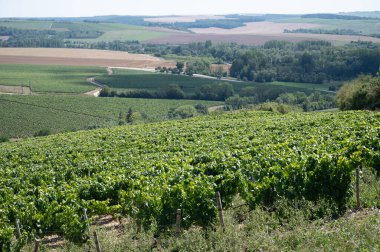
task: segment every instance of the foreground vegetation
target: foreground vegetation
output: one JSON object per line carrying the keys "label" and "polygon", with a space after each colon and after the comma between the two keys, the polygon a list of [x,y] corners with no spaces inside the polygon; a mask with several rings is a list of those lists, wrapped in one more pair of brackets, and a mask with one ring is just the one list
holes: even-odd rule
{"label": "foreground vegetation", "polygon": [[362,76],[352,81],[347,83],[338,91],[337,96],[337,100],[339,107],[343,110],[357,110],[361,109],[378,110],[380,109],[380,71],[376,77],[366,76]]}
{"label": "foreground vegetation", "polygon": [[[3,143],[0,152],[0,169],[3,175],[0,179],[1,192],[0,205],[0,244],[4,249],[9,247],[15,219],[20,219],[23,237],[32,236],[41,237],[53,231],[58,232],[74,242],[87,241],[86,222],[83,218],[83,208],[87,208],[90,218],[103,214],[130,217],[146,230],[155,224],[159,230],[165,230],[173,224],[175,209],[182,208],[182,227],[187,228],[194,226],[211,227],[216,221],[217,212],[214,201],[216,191],[220,190],[225,208],[231,207],[233,198],[239,194],[249,209],[266,209],[270,211],[278,209],[282,200],[301,206],[308,214],[306,219],[318,219],[325,216],[337,216],[353,205],[351,201],[353,178],[353,170],[359,166],[365,174],[379,175],[380,150],[379,146],[380,118],[378,113],[362,112],[309,113],[280,115],[273,112],[243,112],[147,125],[140,125],[58,135],[37,139],[30,139],[15,143]],[[363,200],[363,207],[379,207],[378,192],[371,186],[367,200]],[[194,239],[204,239],[201,232],[195,234]],[[283,230],[280,224],[273,223],[277,230]],[[271,219],[267,219],[268,231],[271,227]],[[204,246],[212,245],[212,240],[208,240]],[[378,177],[374,178],[374,186],[378,182]]]}
{"label": "foreground vegetation", "polygon": [[9,95],[0,95],[0,116],[1,120],[0,129],[0,137],[12,138],[33,136],[42,131],[52,134],[56,133],[104,127],[109,127],[122,124],[127,124],[126,119],[129,108],[133,111],[132,119],[133,123],[155,122],[160,121],[167,120],[169,111],[185,105],[190,105],[203,104],[206,106],[212,106],[221,105],[221,102],[194,101],[190,100],[182,101],[177,100],[133,99],[103,98],[80,96],[54,95],[23,96]]}
{"label": "foreground vegetation", "polygon": [[[376,251],[380,249],[378,242],[380,238],[378,231],[380,227],[380,213],[378,209],[367,209],[357,212],[348,211],[343,217],[336,219],[326,218],[315,220],[310,220],[308,212],[310,205],[301,205],[297,208],[284,202],[277,205],[278,209],[275,213],[258,208],[252,211],[246,206],[241,206],[242,202],[235,198],[234,207],[224,212],[225,227],[221,228],[219,224],[215,224],[211,227],[205,229],[194,227],[184,231],[178,236],[174,236],[174,229],[163,233],[153,226],[147,232],[137,232],[138,229],[136,223],[129,221],[112,229],[94,226],[92,230],[97,230],[101,246],[104,251],[223,251],[329,251]],[[67,241],[60,247],[50,243],[42,246],[42,250],[54,248],[58,251],[83,251],[83,245],[76,245]],[[92,240],[87,242],[86,246],[95,250],[94,241]],[[24,250],[33,251],[32,243]]]}
{"label": "foreground vegetation", "polygon": [[0,85],[9,85],[30,87],[33,92],[45,92],[68,93],[83,93],[94,89],[95,86],[87,82],[85,78],[93,77],[99,75],[106,74],[105,68],[95,67],[69,66],[25,65],[0,64]]}

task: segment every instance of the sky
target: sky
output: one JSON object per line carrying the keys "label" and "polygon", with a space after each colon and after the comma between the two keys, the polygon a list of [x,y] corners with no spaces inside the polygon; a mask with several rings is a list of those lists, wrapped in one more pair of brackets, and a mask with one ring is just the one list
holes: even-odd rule
{"label": "sky", "polygon": [[0,0],[0,17],[78,17],[102,15],[178,15],[205,14],[229,14],[233,13],[246,14],[263,14],[267,13],[286,14],[321,13],[333,13],[355,11],[380,11],[380,0],[274,0],[192,0],[188,1],[168,0]]}

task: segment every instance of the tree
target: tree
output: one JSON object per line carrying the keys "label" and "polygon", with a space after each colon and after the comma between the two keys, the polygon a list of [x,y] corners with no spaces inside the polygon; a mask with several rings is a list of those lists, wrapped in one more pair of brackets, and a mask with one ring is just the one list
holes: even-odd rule
{"label": "tree", "polygon": [[173,110],[173,109],[169,111],[169,118],[174,118],[178,117],[183,119],[192,117],[196,115],[197,113],[196,109],[193,106],[189,105],[183,105],[185,106],[181,106]]}
{"label": "tree", "polygon": [[183,72],[184,64],[184,62],[180,61],[179,60],[176,64],[176,66],[179,71],[179,72]]}
{"label": "tree", "polygon": [[338,91],[336,96],[338,105],[340,109],[345,110],[350,110],[369,109],[374,110],[380,108],[380,77],[379,73],[376,77],[372,77],[367,75],[360,77],[354,80],[343,85],[343,87]]}
{"label": "tree", "polygon": [[126,115],[126,122],[130,124],[133,123],[133,112],[131,108],[130,107]]}
{"label": "tree", "polygon": [[123,115],[122,117],[122,113],[120,110],[118,118],[118,125],[123,125],[124,124]]}

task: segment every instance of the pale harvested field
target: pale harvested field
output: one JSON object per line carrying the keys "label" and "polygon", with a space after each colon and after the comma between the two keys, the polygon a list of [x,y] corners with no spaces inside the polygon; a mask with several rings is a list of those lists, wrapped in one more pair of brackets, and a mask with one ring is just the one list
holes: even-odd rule
{"label": "pale harvested field", "polygon": [[[204,28],[190,29],[198,35],[208,36],[218,42],[218,36],[230,36],[232,42],[259,45],[264,43],[269,40],[273,40],[273,39],[290,41],[292,42],[306,40],[325,40],[333,42],[347,42],[360,40],[380,43],[380,38],[375,38],[363,36],[342,35],[322,34],[292,33],[283,33],[284,29],[295,30],[293,29],[306,28],[308,29],[322,27],[318,24],[300,23],[275,23],[266,21],[264,22],[255,22],[249,23],[245,26],[232,29],[210,28]],[[219,42],[225,42],[225,38],[221,37]],[[174,41],[180,39],[171,39]]]}
{"label": "pale harvested field", "polygon": [[175,66],[175,62],[161,59],[153,56],[141,54],[130,54],[126,52],[122,52],[101,50],[79,49],[41,48],[0,48],[0,64],[47,64],[60,65],[83,66],[100,66],[105,67],[109,66],[114,67],[132,67],[145,68],[161,66],[165,66],[170,67]]}
{"label": "pale harvested field", "polygon": [[194,32],[198,34],[211,34],[232,35],[246,34],[269,35],[277,35],[282,34],[285,29],[292,30],[302,28],[308,29],[322,27],[318,24],[300,23],[278,23],[263,21],[265,22],[254,22],[246,23],[246,26],[244,26],[232,29],[212,28],[196,28],[190,29]]}
{"label": "pale harvested field", "polygon": [[[164,38],[160,38],[151,40],[145,42],[161,44],[186,44],[196,42],[203,42],[207,40],[210,40],[215,43],[223,42],[225,43],[234,42],[240,44],[257,45],[261,45],[270,40],[284,40],[292,42],[297,42],[306,40],[304,38],[292,37],[285,37],[282,35],[252,35],[248,34],[236,35],[231,35],[209,34],[192,34],[188,33],[186,34],[180,34],[169,36]],[[312,38],[308,40],[313,40]]]}
{"label": "pale harvested field", "polygon": [[285,33],[280,34],[235,34],[178,34],[162,38],[146,41],[147,42],[161,44],[185,44],[195,42],[203,42],[209,40],[216,43],[221,42],[234,42],[239,44],[256,45],[262,45],[266,42],[272,40],[280,40],[292,42],[298,42],[308,40],[324,40],[332,42],[344,42],[357,41],[359,40],[364,41],[368,41],[376,43],[380,43],[380,38],[375,38],[363,36],[336,35],[322,34],[307,34]]}
{"label": "pale harvested field", "polygon": [[9,38],[9,36],[0,36],[0,40],[5,41],[7,41]]}
{"label": "pale harvested field", "polygon": [[144,21],[151,22],[174,23],[177,22],[195,22],[196,20],[209,19],[226,19],[226,17],[225,16],[213,15],[190,15],[188,16],[181,16],[165,17],[149,18],[145,18]]}

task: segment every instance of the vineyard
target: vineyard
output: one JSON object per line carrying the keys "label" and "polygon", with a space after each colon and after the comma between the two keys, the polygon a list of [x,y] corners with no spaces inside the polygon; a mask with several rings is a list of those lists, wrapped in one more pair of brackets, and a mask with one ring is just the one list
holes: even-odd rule
{"label": "vineyard", "polygon": [[[114,69],[114,74],[109,76],[105,75],[100,76],[96,78],[98,82],[108,86],[113,89],[120,91],[124,91],[124,89],[131,90],[136,90],[140,89],[149,90],[158,90],[162,89],[166,87],[170,84],[176,84],[180,86],[185,92],[195,92],[200,86],[215,83],[219,83],[224,81],[212,79],[194,78],[189,76],[173,74],[161,74],[143,71],[130,70],[118,69]],[[248,83],[243,86],[249,85]]]}
{"label": "vineyard", "polygon": [[99,98],[95,97],[63,95],[33,95],[29,96],[13,95],[0,95],[0,117],[2,121],[0,125],[0,136],[11,138],[32,136],[37,132],[41,130],[48,129],[53,133],[58,133],[92,128],[107,127],[118,125],[120,120],[120,112],[124,120],[129,107],[135,114],[134,123],[150,122],[154,122],[166,120],[168,112],[171,108],[177,108],[184,105],[188,105],[203,104],[207,106],[214,106],[221,105],[221,102],[198,101],[188,100],[138,99]]}
{"label": "vineyard", "polygon": [[96,67],[70,66],[35,65],[18,65],[6,64],[8,65],[0,64],[0,85],[5,85],[26,86],[30,87],[33,92],[46,92],[69,93],[83,93],[94,89],[94,86],[90,84],[86,81],[86,78],[98,75],[105,74],[106,72],[104,68]]}
{"label": "vineyard", "polygon": [[193,119],[63,134],[42,138],[28,139],[15,143],[5,143],[0,146],[0,196],[0,249],[8,249],[14,233],[14,221],[19,218],[23,235],[42,237],[53,230],[62,233],[71,241],[82,242],[89,238],[86,229],[87,223],[83,217],[83,208],[87,209],[90,220],[100,215],[128,216],[138,221],[145,228],[153,222],[164,228],[175,223],[173,217],[177,208],[182,209],[182,225],[187,228],[193,225],[206,226],[216,221],[215,191],[220,191],[224,206],[229,207],[233,196],[238,195],[252,208],[259,206],[269,207],[281,198],[331,202],[338,213],[344,210],[352,193],[353,172],[358,166],[380,172],[380,114],[371,112],[308,113],[280,115],[275,113],[242,111],[242,112],[194,118]]}

